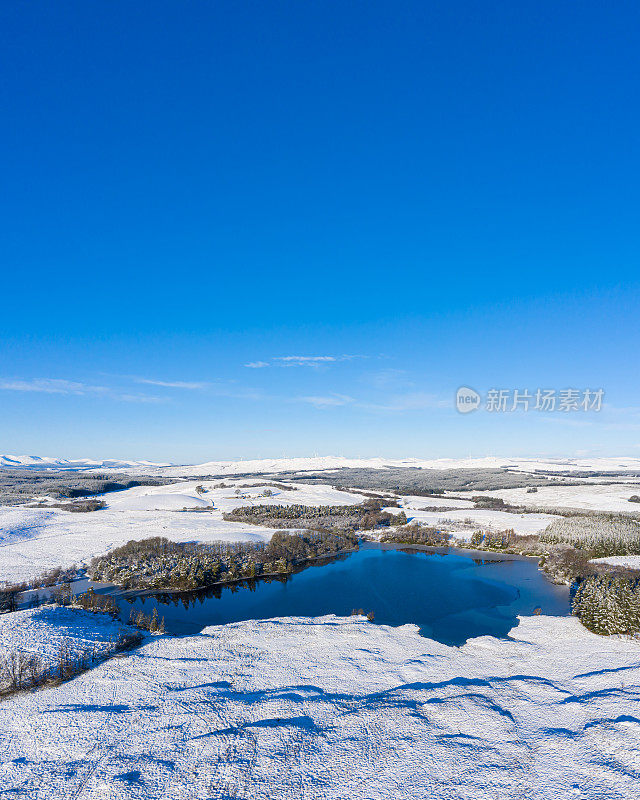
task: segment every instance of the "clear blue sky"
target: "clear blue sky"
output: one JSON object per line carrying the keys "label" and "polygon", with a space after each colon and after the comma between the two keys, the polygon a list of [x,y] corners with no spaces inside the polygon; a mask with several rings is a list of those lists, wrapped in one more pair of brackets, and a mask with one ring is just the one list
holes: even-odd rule
{"label": "clear blue sky", "polygon": [[[0,218],[3,264],[0,369],[0,452],[199,461],[217,458],[320,454],[364,455],[640,454],[639,319],[639,5],[634,2],[295,2],[189,1],[9,2],[0,8],[3,187]],[[598,414],[457,414],[453,394],[462,383],[475,388],[604,387],[607,407]]]}

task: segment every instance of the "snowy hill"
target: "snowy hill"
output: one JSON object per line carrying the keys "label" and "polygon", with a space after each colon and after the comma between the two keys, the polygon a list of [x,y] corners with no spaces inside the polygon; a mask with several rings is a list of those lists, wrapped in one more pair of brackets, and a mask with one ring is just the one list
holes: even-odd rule
{"label": "snowy hill", "polygon": [[15,469],[28,469],[77,470],[108,469],[119,469],[147,467],[154,468],[168,466],[168,463],[157,463],[145,461],[101,460],[82,459],[71,460],[33,455],[23,455],[19,456],[9,455],[0,455],[0,467]]}
{"label": "snowy hill", "polygon": [[164,476],[192,476],[250,474],[298,471],[316,471],[347,468],[397,468],[401,467],[444,470],[449,469],[493,469],[504,468],[525,472],[546,471],[551,472],[578,471],[640,471],[640,458],[616,457],[583,459],[561,458],[552,459],[532,458],[510,458],[491,456],[480,458],[451,458],[431,459],[409,458],[402,459],[368,458],[348,458],[340,456],[310,457],[248,460],[244,461],[214,461],[196,465],[172,466],[161,471]]}
{"label": "snowy hill", "polygon": [[138,472],[158,471],[164,476],[175,477],[230,475],[334,470],[348,468],[414,468],[443,470],[452,469],[507,469],[524,472],[563,472],[568,471],[607,472],[640,471],[640,458],[623,457],[577,458],[514,458],[491,456],[476,458],[441,458],[437,459],[411,458],[398,459],[381,457],[363,458],[351,458],[340,456],[324,456],[239,460],[219,460],[198,464],[172,465],[167,462],[133,461],[110,459],[99,460],[85,459],[72,460],[32,455],[0,455],[0,468],[23,469],[77,470],[120,469],[134,470]]}

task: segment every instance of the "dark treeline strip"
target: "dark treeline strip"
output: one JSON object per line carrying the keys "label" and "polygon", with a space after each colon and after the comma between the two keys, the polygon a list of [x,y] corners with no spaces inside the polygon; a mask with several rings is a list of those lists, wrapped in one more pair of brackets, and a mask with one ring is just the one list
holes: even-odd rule
{"label": "dark treeline strip", "polygon": [[28,508],[54,508],[76,513],[86,513],[104,509],[108,506],[104,501],[95,499],[87,499],[85,500],[78,500],[66,502],[52,503],[41,502],[36,504],[29,504]]}
{"label": "dark treeline strip", "polygon": [[355,489],[340,485],[336,485],[332,487],[339,491],[365,497],[376,500],[382,501],[383,505],[390,507],[399,507],[398,498],[390,494],[379,494],[381,493],[367,491],[363,489]]}
{"label": "dark treeline strip", "polygon": [[337,528],[341,530],[370,530],[375,528],[406,524],[407,520],[404,512],[394,514],[381,510],[386,501],[371,499],[360,505],[310,506],[298,504],[284,505],[270,505],[243,506],[223,515],[224,520],[281,528],[293,528],[326,529]]}
{"label": "dark treeline strip", "polygon": [[269,575],[290,573],[295,566],[309,560],[356,548],[358,544],[357,537],[350,531],[325,530],[291,534],[284,531],[276,531],[268,543],[244,542],[216,542],[208,544],[176,543],[160,537],[130,542],[91,562],[90,573],[94,580],[107,581],[129,589],[153,589],[162,588],[189,591],[220,583],[234,582]]}
{"label": "dark treeline strip", "polygon": [[256,483],[249,483],[237,484],[234,486],[226,487],[224,486],[220,488],[275,488],[282,491],[298,491],[298,487],[293,486],[289,486],[285,484],[274,482],[258,482]]}
{"label": "dark treeline strip", "polygon": [[26,503],[35,497],[45,495],[61,499],[74,499],[141,486],[157,486],[175,483],[177,479],[157,477],[133,477],[124,473],[95,473],[43,470],[43,471],[0,469],[0,505],[16,505]]}
{"label": "dark treeline strip", "polygon": [[[451,469],[447,470],[423,469],[413,467],[395,468],[384,469],[364,468],[346,468],[324,472],[320,471],[306,474],[288,473],[280,477],[285,480],[296,480],[311,484],[320,483],[347,486],[358,489],[390,491],[399,494],[425,496],[441,494],[445,491],[485,491],[533,486],[572,485],[566,479],[561,481],[542,475],[534,475],[527,473],[512,472],[505,469]],[[578,486],[582,481],[574,481]]]}
{"label": "dark treeline strip", "polygon": [[[580,508],[560,507],[533,505],[514,505],[506,502],[500,497],[477,495],[471,498],[475,509],[497,510],[508,513],[519,514],[549,514],[569,518],[573,517],[582,518],[592,518],[599,519],[604,516],[619,519],[632,519],[640,520],[640,515],[634,510],[618,514],[607,514],[603,512]],[[446,499],[456,499],[465,500],[469,498],[448,495]],[[533,487],[528,489],[526,493],[536,493],[537,489]],[[629,498],[629,502],[634,502],[633,498]]]}

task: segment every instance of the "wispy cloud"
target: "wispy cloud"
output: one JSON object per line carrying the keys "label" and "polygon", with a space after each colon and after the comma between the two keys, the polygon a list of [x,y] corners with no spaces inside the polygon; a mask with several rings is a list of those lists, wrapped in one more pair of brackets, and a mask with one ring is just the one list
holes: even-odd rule
{"label": "wispy cloud", "polygon": [[272,359],[281,366],[315,366],[330,362],[335,362],[339,360],[345,360],[345,357],[327,356],[302,356],[291,355],[287,356],[277,357]]}
{"label": "wispy cloud", "polygon": [[326,366],[337,363],[351,360],[367,358],[367,356],[351,354],[344,354],[340,355],[322,355],[314,356],[292,355],[274,357],[269,361],[258,360],[246,363],[244,367],[255,369],[270,367],[315,367]]}
{"label": "wispy cloud", "polygon": [[397,392],[409,389],[415,385],[415,381],[411,378],[405,370],[391,368],[365,373],[361,378],[362,382],[379,390]]}
{"label": "wispy cloud", "polygon": [[142,394],[121,393],[105,386],[88,384],[83,382],[60,379],[43,378],[27,379],[0,379],[0,391],[7,391],[40,393],[73,396],[101,396],[125,402],[148,403],[155,403],[166,402],[163,398]]}
{"label": "wispy cloud", "polygon": [[332,394],[333,395],[319,396],[301,396],[294,398],[296,401],[310,404],[318,408],[328,408],[348,405],[354,403],[354,399],[346,395]]}
{"label": "wispy cloud", "polygon": [[96,394],[109,394],[109,387],[89,385],[81,382],[71,381],[63,379],[31,379],[27,380],[19,379],[0,379],[0,390],[27,392],[36,392],[52,394],[73,394],[77,395]]}
{"label": "wispy cloud", "polygon": [[[172,389],[187,390],[201,390],[211,396],[257,402],[290,402],[307,404],[318,409],[333,409],[347,406],[369,412],[396,413],[436,409],[451,406],[450,398],[445,399],[423,392],[395,393],[377,401],[355,397],[339,392],[330,392],[289,397],[267,394],[254,388],[225,383],[189,381],[178,381],[137,377],[129,377],[134,383]],[[165,395],[159,396],[84,382],[50,378],[0,378],[0,391],[25,392],[72,396],[101,397],[128,403],[153,404],[172,402],[172,397]],[[393,384],[393,375],[389,375],[389,383]]]}
{"label": "wispy cloud", "polygon": [[425,410],[446,409],[450,409],[452,406],[450,398],[446,399],[426,392],[415,391],[402,394],[395,394],[377,403],[371,402],[364,402],[357,404],[362,408],[373,411],[392,412],[401,412]]}
{"label": "wispy cloud", "polygon": [[413,392],[404,394],[396,394],[377,402],[352,397],[348,395],[337,393],[322,395],[299,396],[292,398],[293,401],[310,404],[318,408],[330,408],[344,406],[349,406],[367,411],[374,412],[398,413],[425,410],[451,409],[451,403],[450,398],[445,399],[425,392]]}
{"label": "wispy cloud", "polygon": [[550,412],[548,413],[540,413],[538,418],[542,421],[553,424],[567,427],[580,428],[592,427],[598,424],[590,419],[587,419],[581,416]]}
{"label": "wispy cloud", "polygon": [[635,406],[619,407],[608,404],[606,401],[603,405],[603,410],[608,413],[615,415],[634,416],[640,415],[640,406]]}
{"label": "wispy cloud", "polygon": [[133,379],[137,383],[167,388],[175,388],[189,390],[194,390],[205,389],[209,384],[205,382],[176,381],[153,379],[139,377]]}
{"label": "wispy cloud", "polygon": [[115,393],[109,396],[111,396],[118,400],[135,403],[151,403],[149,404],[163,403],[167,403],[167,398],[164,398],[150,395],[138,394],[126,394],[128,393],[119,394]]}

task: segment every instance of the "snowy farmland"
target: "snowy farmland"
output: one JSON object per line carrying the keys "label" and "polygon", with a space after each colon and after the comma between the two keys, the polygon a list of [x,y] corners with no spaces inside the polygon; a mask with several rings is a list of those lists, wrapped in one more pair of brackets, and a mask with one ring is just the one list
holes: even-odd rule
{"label": "snowy farmland", "polygon": [[[558,517],[549,514],[539,513],[519,514],[495,510],[476,509],[471,501],[445,498],[406,497],[402,496],[402,506],[409,520],[419,522],[453,534],[455,538],[468,541],[474,530],[497,531],[512,529],[519,535],[539,534]],[[443,510],[424,510],[425,506],[430,509],[442,506]]]}
{"label": "snowy farmland", "polygon": [[392,467],[431,469],[491,469],[504,468],[518,472],[533,473],[537,471],[556,473],[575,471],[595,472],[626,471],[640,472],[640,458],[607,458],[573,459],[515,458],[491,456],[480,458],[445,458],[433,459],[411,458],[399,459],[329,457],[317,456],[305,458],[260,459],[240,461],[214,461],[196,465],[174,466],[157,470],[162,474],[177,476],[229,475],[300,471],[313,471],[360,467],[381,469]]}

